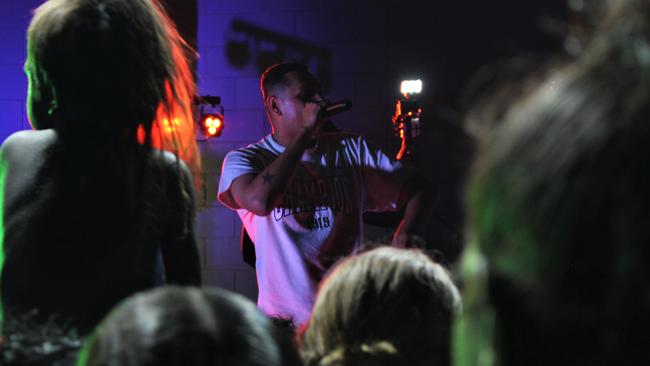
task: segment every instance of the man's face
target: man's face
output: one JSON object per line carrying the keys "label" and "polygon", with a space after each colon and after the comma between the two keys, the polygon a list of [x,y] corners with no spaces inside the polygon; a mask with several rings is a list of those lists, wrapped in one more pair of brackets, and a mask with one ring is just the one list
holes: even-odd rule
{"label": "man's face", "polygon": [[316,103],[323,102],[324,98],[321,95],[321,87],[319,82],[311,75],[301,75],[295,72],[291,72],[285,76],[289,81],[288,85],[278,97],[278,101],[282,114],[283,128],[297,129],[302,127],[303,123],[303,111],[307,103]]}

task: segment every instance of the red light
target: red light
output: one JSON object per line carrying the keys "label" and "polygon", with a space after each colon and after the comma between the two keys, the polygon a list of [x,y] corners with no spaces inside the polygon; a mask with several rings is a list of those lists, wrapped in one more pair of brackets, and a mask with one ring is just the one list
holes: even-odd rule
{"label": "red light", "polygon": [[205,136],[209,138],[211,137],[220,136],[224,127],[223,121],[221,116],[212,114],[208,114],[203,116],[201,125],[202,125]]}

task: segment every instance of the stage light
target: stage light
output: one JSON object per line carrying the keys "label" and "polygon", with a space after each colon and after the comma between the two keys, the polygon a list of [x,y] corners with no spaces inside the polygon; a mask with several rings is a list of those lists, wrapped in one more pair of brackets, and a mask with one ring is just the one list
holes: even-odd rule
{"label": "stage light", "polygon": [[220,136],[222,132],[224,127],[223,120],[223,116],[218,114],[204,114],[201,121],[201,125],[204,131],[204,135],[208,138]]}
{"label": "stage light", "polygon": [[207,141],[214,137],[220,137],[225,127],[224,112],[223,106],[220,103],[220,97],[216,96],[202,96],[196,98],[195,102],[198,106],[200,116],[198,122],[203,141]]}
{"label": "stage light", "polygon": [[419,79],[415,80],[405,80],[401,82],[400,89],[402,94],[406,96],[409,95],[417,94],[421,93],[422,89],[422,81]]}

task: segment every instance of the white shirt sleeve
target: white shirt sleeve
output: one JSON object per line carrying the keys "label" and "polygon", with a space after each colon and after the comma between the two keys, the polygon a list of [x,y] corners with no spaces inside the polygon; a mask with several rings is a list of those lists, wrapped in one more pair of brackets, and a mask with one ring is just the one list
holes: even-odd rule
{"label": "white shirt sleeve", "polygon": [[220,177],[217,197],[221,203],[232,209],[238,209],[240,208],[230,193],[230,188],[233,181],[240,176],[247,174],[256,174],[264,168],[256,167],[254,156],[250,152],[240,149],[228,152],[223,161],[221,177]]}

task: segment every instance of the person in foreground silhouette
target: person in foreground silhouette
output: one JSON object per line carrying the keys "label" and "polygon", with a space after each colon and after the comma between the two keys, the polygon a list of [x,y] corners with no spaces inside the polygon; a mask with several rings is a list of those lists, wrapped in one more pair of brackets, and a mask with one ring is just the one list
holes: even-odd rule
{"label": "person in foreground silhouette", "polygon": [[52,318],[83,333],[89,330],[119,301],[131,294],[164,282],[199,285],[200,271],[194,233],[194,205],[192,177],[183,159],[194,169],[198,168],[190,105],[194,89],[186,58],[188,49],[157,0],[49,0],[36,9],[28,31],[28,56],[24,67],[29,83],[27,111],[33,130],[14,133],[2,145],[0,153],[0,183],[2,190],[2,216],[0,264],[0,297],[5,318],[36,310],[42,320]]}
{"label": "person in foreground silhouette", "polygon": [[608,3],[610,9],[600,21],[593,39],[575,61],[553,73],[522,101],[514,103],[491,138],[479,153],[467,190],[469,225],[472,235],[461,264],[465,309],[455,328],[455,365],[604,365],[649,363],[647,326],[650,322],[650,225],[650,153],[650,3],[646,1],[624,0]]}

